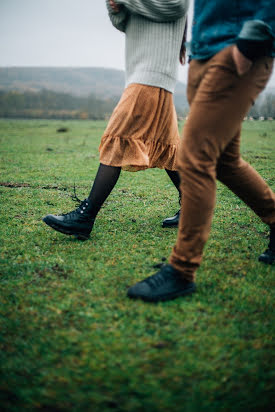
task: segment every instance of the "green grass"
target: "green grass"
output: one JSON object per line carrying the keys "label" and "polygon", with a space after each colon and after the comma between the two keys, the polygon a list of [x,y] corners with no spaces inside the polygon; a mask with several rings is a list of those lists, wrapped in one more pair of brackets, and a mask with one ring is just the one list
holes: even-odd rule
{"label": "green grass", "polygon": [[[197,274],[198,292],[192,296],[165,303],[151,304],[128,300],[126,296],[127,287],[155,272],[154,265],[168,257],[176,238],[176,230],[160,228],[162,219],[174,213],[178,208],[176,191],[162,170],[150,170],[137,173],[123,172],[116,187],[98,216],[90,241],[81,242],[53,231],[40,221],[45,214],[70,211],[75,207],[70,197],[75,183],[78,196],[83,199],[88,192],[98,166],[98,145],[106,122],[74,121],[18,121],[0,120],[0,208],[0,274],[1,304],[0,319],[0,408],[9,411],[129,411],[172,412],[269,411],[274,403],[274,310],[274,268],[257,262],[258,255],[267,245],[268,228],[238,199],[223,186],[218,184],[216,209],[210,238],[206,246],[203,264]],[[243,129],[242,154],[275,190],[274,122],[246,122]],[[67,133],[56,133],[57,128],[64,125],[70,129]]]}

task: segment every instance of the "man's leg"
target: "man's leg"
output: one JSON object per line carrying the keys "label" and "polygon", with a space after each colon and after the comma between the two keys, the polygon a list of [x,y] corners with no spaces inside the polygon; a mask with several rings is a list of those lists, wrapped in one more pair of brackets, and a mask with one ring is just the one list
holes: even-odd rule
{"label": "man's leg", "polygon": [[[184,137],[181,149],[179,162],[183,195],[185,200],[183,205],[177,242],[170,259],[171,265],[180,272],[184,279],[194,281],[195,271],[201,262],[203,249],[209,234],[215,201],[216,184],[215,186],[216,170],[220,159],[228,146],[234,139],[239,130],[244,116],[259,93],[265,86],[272,71],[272,59],[264,58],[258,60],[247,74],[241,77],[236,74],[231,52],[231,48],[227,48],[210,60],[192,104],[190,110],[190,114],[184,132]],[[274,198],[271,191],[258,176],[258,184],[261,188],[257,199],[258,209],[260,203],[264,201],[267,206],[266,223],[273,219],[274,209]],[[245,168],[248,174],[247,179],[255,178],[255,174],[250,166]],[[237,175],[231,179],[237,181]]]}
{"label": "man's leg", "polygon": [[[241,77],[237,74],[232,58],[232,48],[227,48],[205,63],[195,62],[191,63],[189,74],[189,100],[191,104],[189,116],[184,128],[183,136],[179,156],[179,165],[181,180],[181,189],[184,199],[182,207],[177,241],[172,253],[170,260],[169,270],[165,269],[129,289],[128,296],[145,299],[152,296],[155,300],[166,300],[180,295],[180,289],[183,296],[189,285],[192,285],[195,277],[195,271],[201,262],[203,249],[209,234],[215,202],[216,184],[216,169],[219,159],[240,128],[244,116],[247,112],[252,102],[265,86],[272,71],[272,60],[267,58],[258,60],[247,74]],[[183,283],[180,287],[180,278]]]}
{"label": "man's leg", "polygon": [[234,193],[248,205],[259,217],[262,221],[270,226],[270,240],[267,251],[260,255],[259,260],[265,263],[272,264],[275,260],[275,195],[266,183],[256,171],[246,162],[240,157],[240,133],[238,132],[234,139],[230,143],[219,160],[217,171],[217,178],[229,188]]}

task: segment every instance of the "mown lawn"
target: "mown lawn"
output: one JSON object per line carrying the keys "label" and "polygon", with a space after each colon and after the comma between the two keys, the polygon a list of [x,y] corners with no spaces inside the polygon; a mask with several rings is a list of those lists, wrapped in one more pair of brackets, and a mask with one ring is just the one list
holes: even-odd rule
{"label": "mown lawn", "polygon": [[[165,303],[149,304],[127,299],[126,292],[129,286],[156,271],[154,266],[168,258],[176,237],[176,230],[160,228],[162,219],[174,213],[178,207],[176,192],[165,173],[159,170],[131,173],[123,172],[117,185],[98,217],[90,241],[82,242],[55,232],[44,225],[41,219],[47,213],[67,212],[75,207],[71,197],[75,185],[80,199],[87,195],[98,165],[98,144],[106,122],[27,120],[0,120],[0,220],[0,286],[1,290],[0,335],[0,409],[6,411],[130,411],[171,412],[270,411],[274,402],[274,284],[275,266],[266,266],[257,262],[257,256],[266,248],[268,229],[251,211],[222,185],[218,185],[216,208],[211,235],[205,250],[205,258],[197,276],[198,291],[193,296]],[[248,122],[244,124],[242,150],[244,158],[251,163],[275,190],[275,157],[274,148],[275,122]],[[65,133],[57,133],[57,129],[66,126],[69,130]]]}

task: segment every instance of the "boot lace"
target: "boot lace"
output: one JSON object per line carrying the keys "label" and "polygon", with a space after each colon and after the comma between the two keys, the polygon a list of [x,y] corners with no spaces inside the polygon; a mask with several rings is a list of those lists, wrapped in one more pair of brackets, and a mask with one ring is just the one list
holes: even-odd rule
{"label": "boot lace", "polygon": [[64,216],[70,219],[72,218],[76,218],[77,216],[85,214],[85,210],[87,209],[89,202],[88,204],[88,199],[84,199],[84,200],[79,199],[76,193],[75,186],[74,184],[74,194],[70,196],[74,202],[76,202],[77,207],[76,209],[72,211],[67,213],[63,213],[62,216]]}

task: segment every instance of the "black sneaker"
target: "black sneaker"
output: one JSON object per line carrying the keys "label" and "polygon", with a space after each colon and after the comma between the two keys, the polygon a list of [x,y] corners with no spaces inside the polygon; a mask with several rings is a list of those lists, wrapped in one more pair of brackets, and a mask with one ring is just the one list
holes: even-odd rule
{"label": "black sneaker", "polygon": [[268,249],[259,256],[258,260],[261,262],[272,265],[274,262],[275,264],[275,252],[268,248]]}
{"label": "black sneaker", "polygon": [[95,219],[91,219],[91,218],[88,212],[88,208],[89,204],[87,198],[81,202],[78,208],[68,213],[60,215],[54,215],[50,214],[44,217],[43,220],[46,224],[55,230],[64,234],[68,235],[72,235],[76,236],[79,240],[85,240],[89,239],[93,226]]}
{"label": "black sneaker", "polygon": [[162,225],[163,229],[165,227],[177,227],[179,223],[180,211],[180,210],[172,217],[170,217],[163,220]]}
{"label": "black sneaker", "polygon": [[136,284],[128,289],[127,296],[131,298],[140,299],[153,302],[164,301],[174,299],[180,296],[184,296],[190,294],[194,292],[196,288],[195,283],[182,279],[178,271],[169,264],[163,266],[160,271],[153,275]]}

